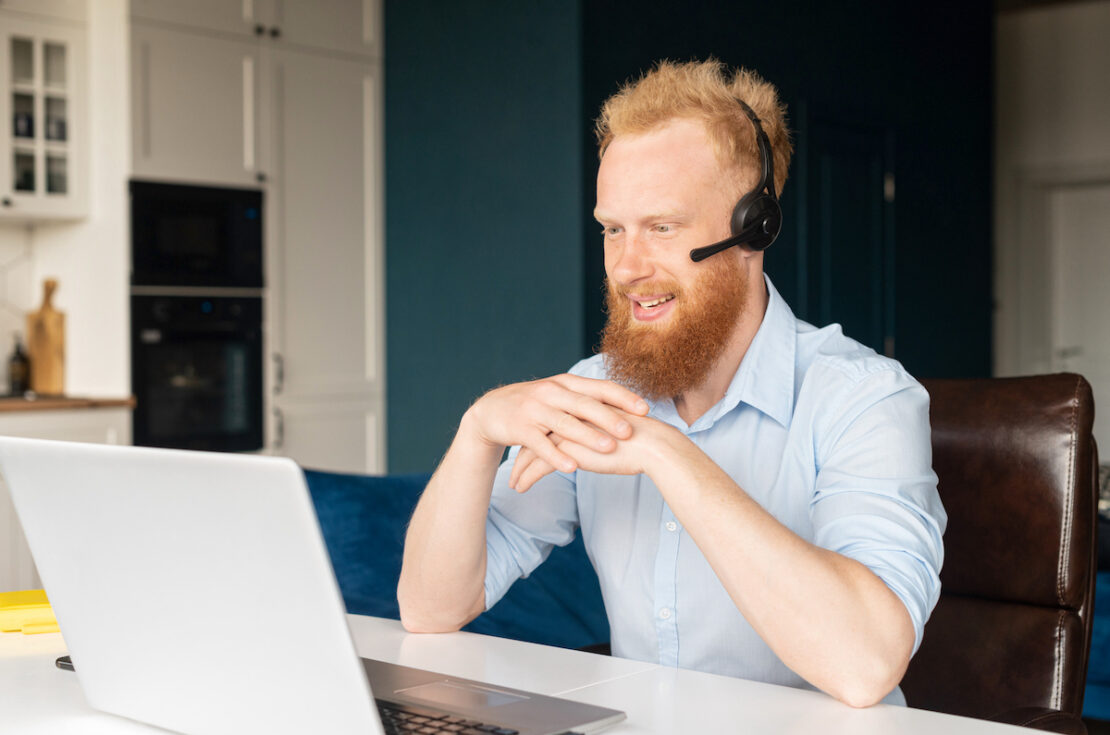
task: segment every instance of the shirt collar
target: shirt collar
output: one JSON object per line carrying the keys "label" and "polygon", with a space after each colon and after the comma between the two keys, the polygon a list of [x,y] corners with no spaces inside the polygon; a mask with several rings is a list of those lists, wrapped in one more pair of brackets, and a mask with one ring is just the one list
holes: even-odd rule
{"label": "shirt collar", "polygon": [[788,426],[793,412],[795,381],[795,363],[797,328],[795,316],[773,285],[769,277],[764,274],[768,295],[768,304],[763,320],[736,373],[723,399],[706,414],[714,422],[741,402],[751,405],[784,426]]}
{"label": "shirt collar", "polygon": [[[789,425],[793,410],[796,339],[797,329],[795,316],[774,287],[769,277],[764,274],[768,295],[768,304],[761,324],[722,400],[698,419],[688,428],[692,432],[706,429],[742,402],[754,407],[785,427]],[[653,404],[651,415],[675,425],[682,424],[670,398]]]}

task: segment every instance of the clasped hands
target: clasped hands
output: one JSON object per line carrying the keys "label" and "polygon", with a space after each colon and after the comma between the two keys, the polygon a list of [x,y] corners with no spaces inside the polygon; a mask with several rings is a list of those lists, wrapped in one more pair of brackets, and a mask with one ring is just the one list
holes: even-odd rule
{"label": "clasped hands", "polygon": [[521,446],[511,473],[509,486],[524,493],[538,480],[555,470],[570,473],[580,468],[591,472],[632,475],[646,472],[653,452],[653,441],[668,425],[646,416],[650,408],[645,401],[627,388],[611,381],[564,374],[535,381],[514,384],[493,390],[481,397],[467,412],[479,439],[490,447]]}

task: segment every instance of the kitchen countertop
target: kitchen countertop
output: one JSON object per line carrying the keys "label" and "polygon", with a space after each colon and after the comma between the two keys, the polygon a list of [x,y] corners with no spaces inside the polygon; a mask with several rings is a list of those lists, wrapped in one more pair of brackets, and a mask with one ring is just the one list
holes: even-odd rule
{"label": "kitchen countertop", "polygon": [[136,400],[132,396],[120,398],[89,398],[69,396],[36,396],[32,397],[18,396],[0,396],[0,413],[8,412],[31,411],[66,410],[92,408],[133,408]]}

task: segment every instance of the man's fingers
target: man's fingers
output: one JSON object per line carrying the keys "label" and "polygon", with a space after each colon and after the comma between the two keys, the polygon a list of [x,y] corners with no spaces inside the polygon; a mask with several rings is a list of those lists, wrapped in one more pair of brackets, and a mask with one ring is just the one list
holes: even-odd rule
{"label": "man's fingers", "polygon": [[555,471],[553,466],[539,457],[529,449],[524,446],[517,455],[510,478],[509,487],[520,493],[526,492],[541,478]]}
{"label": "man's fingers", "polygon": [[545,461],[536,457],[528,465],[522,472],[522,474],[517,484],[513,486],[518,492],[523,493],[530,489],[534,484],[545,476],[555,471],[553,467]]}
{"label": "man's fingers", "polygon": [[566,473],[572,473],[577,469],[577,465],[571,457],[559,450],[546,433],[538,429],[532,429],[521,446],[530,448],[536,455],[546,461],[555,468]]}
{"label": "man's fingers", "polygon": [[557,387],[544,398],[550,410],[541,419],[550,431],[587,446],[594,447],[603,452],[613,450],[616,446],[605,441],[606,435],[619,439],[631,438],[632,428],[622,411],[595,398],[563,387]]}
{"label": "man's fingers", "polygon": [[649,410],[648,404],[639,396],[624,386],[609,380],[594,379],[568,374],[553,376],[551,379],[571,391],[589,396],[599,401],[636,415],[646,415]]}
{"label": "man's fingers", "polygon": [[510,488],[516,489],[520,476],[525,468],[536,458],[535,452],[526,447],[522,447],[517,454],[510,474],[509,483]]}
{"label": "man's fingers", "polygon": [[[580,420],[574,413],[562,411],[553,408],[545,424],[553,435],[591,447],[601,452],[613,451],[616,447],[616,442],[612,436],[601,431],[590,422]],[[628,423],[621,419],[614,423],[609,415],[613,412],[590,399],[582,397],[583,405],[577,406],[577,413],[598,415],[600,419],[610,419],[610,424]]]}

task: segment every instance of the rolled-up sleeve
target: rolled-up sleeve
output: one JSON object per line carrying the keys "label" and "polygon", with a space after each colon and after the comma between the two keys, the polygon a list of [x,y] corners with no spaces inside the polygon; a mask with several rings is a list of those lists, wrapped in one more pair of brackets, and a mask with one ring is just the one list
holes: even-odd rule
{"label": "rolled-up sleeve", "polygon": [[924,627],[940,595],[939,574],[943,560],[943,534],[947,519],[937,491],[937,478],[932,468],[928,394],[916,381],[898,370],[882,370],[852,384],[831,401],[839,406],[828,413],[829,419],[816,443],[818,470],[810,511],[817,545],[863,563],[887,585],[905,605],[915,629],[914,653],[921,643]]}
{"label": "rolled-up sleeve", "polygon": [[500,600],[516,580],[526,577],[546,559],[554,546],[566,545],[573,540],[579,523],[574,476],[561,473],[553,473],[544,477],[525,493],[519,493],[509,488],[508,481],[519,447],[514,447],[496,474],[486,526],[487,562],[484,589],[487,610]]}

